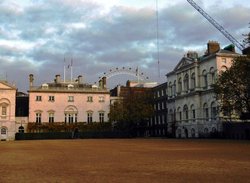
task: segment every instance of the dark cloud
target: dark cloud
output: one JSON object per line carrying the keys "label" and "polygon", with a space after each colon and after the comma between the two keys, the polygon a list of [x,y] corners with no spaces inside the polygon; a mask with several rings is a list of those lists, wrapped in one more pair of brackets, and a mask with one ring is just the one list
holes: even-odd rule
{"label": "dark cloud", "polygon": [[[28,75],[32,72],[35,76],[35,81],[39,84],[53,80],[55,74],[60,74],[63,78],[63,68],[69,64],[73,58],[73,70],[74,76],[83,75],[86,81],[92,83],[97,82],[100,76],[111,68],[122,67],[129,67],[136,68],[138,65],[144,73],[153,81],[165,82],[165,74],[173,69],[185,52],[190,49],[203,53],[206,48],[206,44],[208,40],[217,40],[223,45],[231,43],[215,28],[191,6],[186,2],[180,2],[170,6],[166,3],[165,7],[160,8],[159,13],[159,57],[160,65],[158,65],[157,49],[156,44],[156,16],[155,7],[149,7],[137,8],[129,6],[118,6],[111,7],[110,11],[103,12],[104,10],[101,5],[92,1],[70,0],[32,1],[24,6],[22,6],[14,1],[5,1],[0,1],[0,59],[1,63],[0,72],[4,73],[8,71],[8,78],[16,82],[20,90],[26,90],[28,85]],[[248,31],[249,16],[250,8],[240,5],[225,8],[221,5],[213,4],[205,7],[201,0],[196,2],[240,41],[242,34]],[[69,70],[66,71],[67,77],[69,77]],[[118,82],[113,78],[114,85]]]}

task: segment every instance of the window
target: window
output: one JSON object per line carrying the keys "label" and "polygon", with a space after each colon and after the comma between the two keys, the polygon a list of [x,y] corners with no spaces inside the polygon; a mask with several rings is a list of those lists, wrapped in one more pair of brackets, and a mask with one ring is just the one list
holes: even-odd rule
{"label": "window", "polygon": [[192,73],[191,78],[191,89],[194,89],[196,86],[195,81],[196,83],[195,78],[195,73]]}
{"label": "window", "polygon": [[36,122],[37,124],[41,124],[41,113],[36,113]]}
{"label": "window", "polygon": [[212,120],[215,120],[217,116],[217,109],[214,101],[211,105],[211,116]]}
{"label": "window", "polygon": [[185,120],[188,120],[189,116],[188,115],[188,108],[186,104],[183,109],[183,111],[185,116]]}
{"label": "window", "polygon": [[42,101],[42,96],[36,96],[36,101]]}
{"label": "window", "polygon": [[222,58],[222,63],[226,64],[227,61],[226,58]]}
{"label": "window", "polygon": [[88,96],[87,98],[87,102],[93,102],[93,97],[92,96]]}
{"label": "window", "polygon": [[74,102],[74,96],[68,96],[68,102]]}
{"label": "window", "polygon": [[49,101],[54,102],[55,101],[55,97],[53,96],[49,96]]}
{"label": "window", "polygon": [[24,127],[22,126],[21,125],[18,129],[19,134],[20,133],[24,133]]}
{"label": "window", "polygon": [[99,122],[104,122],[104,112],[99,112]]}
{"label": "window", "polygon": [[6,106],[2,106],[2,115],[5,116],[7,115],[7,107]]}
{"label": "window", "polygon": [[176,80],[174,81],[173,90],[173,94],[175,97],[176,93]]}
{"label": "window", "polygon": [[49,113],[49,123],[54,123],[54,113]]}
{"label": "window", "polygon": [[65,123],[71,124],[76,123],[77,123],[77,113],[65,113]]}
{"label": "window", "polygon": [[99,102],[104,102],[104,96],[99,96]]}
{"label": "window", "polygon": [[93,122],[93,112],[88,112],[87,115],[87,123],[89,124]]}
{"label": "window", "polygon": [[75,121],[73,122],[77,123],[78,117],[77,119],[77,114],[74,115]]}
{"label": "window", "polygon": [[206,89],[208,85],[208,81],[207,74],[206,70],[203,70],[202,74],[203,80],[203,88],[205,88]]}
{"label": "window", "polygon": [[182,91],[182,78],[179,78],[178,83],[178,92],[181,93]]}
{"label": "window", "polygon": [[210,68],[211,80],[211,84],[214,84],[215,82],[215,71],[213,67]]}
{"label": "window", "polygon": [[182,114],[180,106],[177,111],[179,120],[180,122],[182,119]]}
{"label": "window", "polygon": [[7,133],[7,129],[5,128],[1,128],[1,133],[2,135],[6,135]]}
{"label": "window", "polygon": [[206,121],[210,120],[209,119],[209,110],[207,104],[205,103],[203,107],[203,115]]}
{"label": "window", "polygon": [[191,109],[193,122],[195,122],[196,114],[194,105],[191,105]]}
{"label": "window", "polygon": [[184,90],[187,92],[189,89],[189,77],[187,73],[184,78]]}
{"label": "window", "polygon": [[162,121],[162,124],[165,124],[165,115],[162,115],[162,119],[161,117]]}
{"label": "window", "polygon": [[226,66],[222,66],[220,71],[223,72],[227,70],[228,68]]}

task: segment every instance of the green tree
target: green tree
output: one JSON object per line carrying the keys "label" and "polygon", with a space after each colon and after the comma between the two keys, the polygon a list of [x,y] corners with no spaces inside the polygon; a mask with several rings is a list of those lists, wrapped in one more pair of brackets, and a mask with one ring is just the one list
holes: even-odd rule
{"label": "green tree", "polygon": [[250,112],[250,55],[243,55],[245,56],[236,57],[238,58],[234,59],[230,68],[220,74],[216,83],[214,86],[215,91],[216,95],[217,98],[220,103],[220,107],[222,111],[230,116],[234,110],[234,112],[236,112],[241,115],[249,114]]}
{"label": "green tree", "polygon": [[113,103],[110,108],[110,120],[116,124],[116,128],[120,130],[130,131],[131,132],[135,132],[135,130],[141,129],[145,129],[147,121],[153,114],[154,110],[153,110],[151,94],[145,92],[143,93],[134,93],[130,94],[122,99]]}

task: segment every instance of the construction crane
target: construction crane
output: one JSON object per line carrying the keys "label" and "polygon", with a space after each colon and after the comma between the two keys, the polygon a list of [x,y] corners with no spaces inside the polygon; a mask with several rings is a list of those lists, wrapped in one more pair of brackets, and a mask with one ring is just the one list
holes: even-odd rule
{"label": "construction crane", "polygon": [[199,6],[192,0],[186,0],[202,15],[214,26],[229,40],[239,49],[242,51],[244,50],[244,46],[237,41],[232,35],[225,30],[225,28],[224,28],[209,15]]}

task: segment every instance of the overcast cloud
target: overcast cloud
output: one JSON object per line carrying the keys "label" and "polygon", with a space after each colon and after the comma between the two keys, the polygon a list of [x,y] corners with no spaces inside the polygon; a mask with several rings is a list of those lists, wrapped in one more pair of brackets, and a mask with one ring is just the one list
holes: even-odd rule
{"label": "overcast cloud", "polygon": [[[83,75],[87,83],[96,83],[101,75],[113,68],[129,67],[134,68],[139,67],[142,72],[149,77],[150,81],[162,82],[166,81],[165,74],[173,69],[185,53],[189,50],[197,51],[201,54],[205,52],[207,41],[212,40],[220,42],[222,48],[231,43],[185,0],[158,0],[159,12],[159,47],[160,69],[160,79],[158,73],[156,38],[156,0],[110,0],[104,1],[97,0],[0,0],[0,77],[16,84],[20,91],[28,90],[28,74],[33,73],[35,77],[35,84],[38,85],[53,80],[55,75],[60,73],[63,78],[63,66],[69,64],[73,58],[73,70],[74,76]],[[239,41],[243,39],[242,33],[249,33],[250,11],[250,4],[248,0],[232,0],[228,1],[208,0],[195,0],[199,5]],[[111,88],[117,83],[110,83]],[[69,69],[66,74],[69,80]],[[124,81],[128,78],[125,74]]]}

